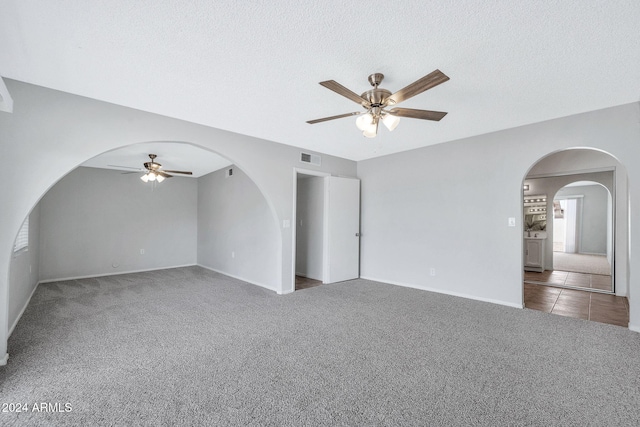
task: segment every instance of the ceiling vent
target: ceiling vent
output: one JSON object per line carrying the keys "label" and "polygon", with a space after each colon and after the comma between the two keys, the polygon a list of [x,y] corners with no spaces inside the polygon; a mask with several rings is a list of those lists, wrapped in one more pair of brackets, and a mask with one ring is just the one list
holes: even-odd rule
{"label": "ceiling vent", "polygon": [[233,176],[233,168],[230,168],[225,171],[225,177],[228,178],[232,176]]}
{"label": "ceiling vent", "polygon": [[318,155],[301,152],[300,161],[304,163],[307,163],[319,166],[321,165],[321,156]]}

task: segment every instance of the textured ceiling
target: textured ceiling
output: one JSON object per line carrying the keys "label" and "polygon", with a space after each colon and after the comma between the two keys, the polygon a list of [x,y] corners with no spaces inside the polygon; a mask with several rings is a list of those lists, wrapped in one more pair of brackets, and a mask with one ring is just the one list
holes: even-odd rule
{"label": "textured ceiling", "polygon": [[[151,161],[147,154],[157,154],[156,162],[161,164],[163,170],[193,171],[192,177],[196,178],[207,174],[213,171],[221,169],[232,164],[230,161],[214,153],[190,144],[170,142],[148,142],[131,145],[104,153],[85,162],[81,166],[130,171],[140,171],[140,175],[145,171],[143,163]],[[187,177],[187,175],[176,175]]]}
{"label": "textured ceiling", "polygon": [[[112,0],[105,2],[74,0],[47,2],[39,0],[0,0],[0,75],[22,81],[355,160],[359,160],[586,111],[637,101],[640,97],[640,3],[636,0],[447,1],[315,1],[283,0],[269,1],[233,0],[153,1]],[[375,71],[386,74],[382,87],[395,91],[438,68],[452,79],[404,103],[400,106],[450,112],[440,123],[403,118],[394,133],[382,128],[376,139],[365,139],[355,126],[353,117],[308,126],[306,120],[355,111],[359,106],[317,84],[332,78],[359,94],[369,88],[367,76]]]}

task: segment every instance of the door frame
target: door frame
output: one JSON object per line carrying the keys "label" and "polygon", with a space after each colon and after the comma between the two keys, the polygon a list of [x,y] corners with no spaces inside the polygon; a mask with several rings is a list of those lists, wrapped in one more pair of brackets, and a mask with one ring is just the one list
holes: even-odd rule
{"label": "door frame", "polygon": [[[572,171],[526,175],[523,179],[523,183],[528,179],[544,178],[566,176],[602,172],[612,172],[613,176],[612,181],[612,188],[609,192],[611,196],[611,243],[611,278],[612,284],[610,293],[617,296],[616,289],[615,270],[616,248],[617,220],[617,166],[607,166],[605,167],[598,167]],[[553,207],[553,200],[554,195],[550,197],[547,194],[548,200],[547,210],[549,210],[549,206]],[[521,256],[522,261],[523,281],[522,279],[524,289],[524,257]],[[520,240],[522,249],[524,245],[524,231]],[[520,194],[522,200],[524,197],[524,188],[521,186]],[[524,214],[522,206],[521,205],[522,219]],[[523,307],[524,305],[524,291],[523,293]],[[534,165],[541,160],[540,158]]]}
{"label": "door frame", "polygon": [[[292,227],[292,254],[291,275],[292,279],[291,284],[291,291],[295,292],[296,265],[297,251],[297,187],[298,175],[306,175],[324,178],[331,176],[330,173],[294,167],[293,170],[293,193],[292,198],[293,202]],[[326,200],[323,201],[323,221],[325,232],[326,234],[327,212]],[[326,258],[326,252],[325,243],[323,237],[323,284],[325,280],[324,271],[327,261]],[[325,179],[323,185],[323,190],[326,195],[327,184]]]}

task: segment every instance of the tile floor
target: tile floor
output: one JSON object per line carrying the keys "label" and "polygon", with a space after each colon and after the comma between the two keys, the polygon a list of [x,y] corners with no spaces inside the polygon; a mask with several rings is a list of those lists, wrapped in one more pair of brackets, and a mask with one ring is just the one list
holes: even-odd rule
{"label": "tile floor", "polygon": [[298,290],[305,289],[317,286],[322,285],[322,281],[312,279],[296,275],[295,280],[295,290]]}
{"label": "tile floor", "polygon": [[629,320],[629,308],[627,298],[609,294],[562,288],[538,284],[524,283],[524,302],[526,308],[537,310],[559,315],[627,327]]}
{"label": "tile floor", "polygon": [[611,276],[607,275],[602,275],[579,273],[555,270],[547,270],[541,273],[525,271],[524,278],[524,282],[534,282],[549,285],[567,286],[572,287],[593,289],[611,291]]}

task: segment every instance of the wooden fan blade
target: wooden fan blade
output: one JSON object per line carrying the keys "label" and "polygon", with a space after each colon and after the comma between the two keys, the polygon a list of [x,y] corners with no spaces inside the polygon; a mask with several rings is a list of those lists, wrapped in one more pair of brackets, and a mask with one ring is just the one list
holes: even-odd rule
{"label": "wooden fan blade", "polygon": [[163,170],[164,172],[178,174],[192,175],[193,173],[189,171],[183,171],[167,170]]}
{"label": "wooden fan blade", "polygon": [[333,80],[325,81],[318,83],[321,85],[349,99],[368,108],[370,105],[368,101],[342,85]]}
{"label": "wooden fan blade", "polygon": [[155,173],[157,175],[161,176],[165,178],[170,178],[173,176],[164,172],[168,172],[169,171],[164,171],[156,170],[152,172]]}
{"label": "wooden fan blade", "polygon": [[342,118],[357,115],[359,115],[363,112],[351,112],[353,113],[348,113],[334,116],[317,119],[313,120],[307,121],[307,123],[312,124]]}
{"label": "wooden fan blade", "polygon": [[388,99],[390,105],[397,104],[401,102],[449,80],[449,77],[447,76],[439,70],[436,70],[429,74],[391,95]]}
{"label": "wooden fan blade", "polygon": [[441,112],[435,111],[423,110],[404,108],[396,108],[389,110],[390,114],[400,117],[404,117],[411,118],[427,120],[438,121],[442,119],[448,112]]}

